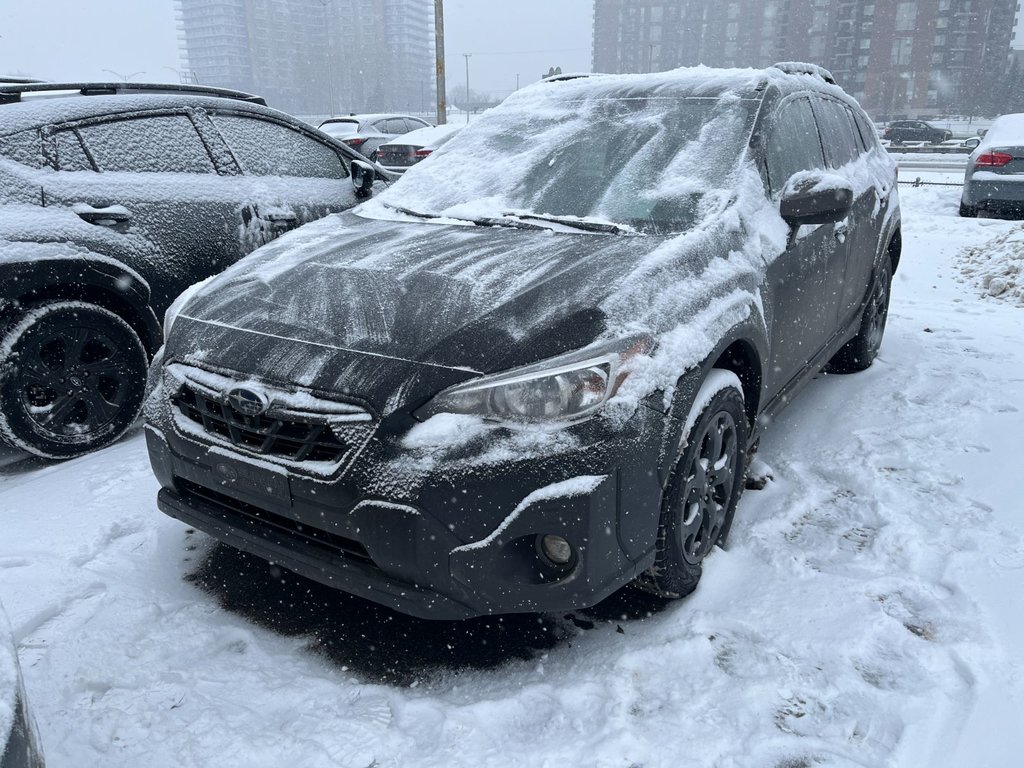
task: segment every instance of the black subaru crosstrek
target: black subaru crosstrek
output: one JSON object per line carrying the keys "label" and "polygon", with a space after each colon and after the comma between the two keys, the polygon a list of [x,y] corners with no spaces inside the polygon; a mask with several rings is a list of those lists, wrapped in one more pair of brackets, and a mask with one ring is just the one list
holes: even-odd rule
{"label": "black subaru crosstrek", "polygon": [[146,434],[162,511],[237,547],[315,580],[424,618],[455,618],[490,613],[547,611],[592,605],[630,581],[664,596],[684,596],[696,587],[703,559],[727,534],[744,482],[749,454],[767,424],[820,369],[849,373],[869,367],[880,347],[901,240],[895,169],[862,109],[824,71],[809,65],[782,65],[764,70],[683,70],[647,75],[560,77],[521,90],[484,115],[383,194],[350,212],[328,217],[261,249],[196,292],[172,319],[161,367],[152,370]]}
{"label": "black subaru crosstrek", "polygon": [[283,232],[357,203],[349,173],[375,172],[352,162],[361,156],[317,130],[267,106],[256,96],[213,88],[174,85],[10,83],[0,84],[0,441],[48,458],[67,458],[112,442],[136,420],[143,396],[148,361],[161,342],[159,318],[184,288],[217,272]]}

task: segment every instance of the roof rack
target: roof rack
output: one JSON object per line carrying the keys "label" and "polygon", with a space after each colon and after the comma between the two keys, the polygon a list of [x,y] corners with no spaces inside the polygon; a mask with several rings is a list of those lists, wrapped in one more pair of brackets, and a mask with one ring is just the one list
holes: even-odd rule
{"label": "roof rack", "polygon": [[12,82],[8,79],[0,82],[0,104],[16,103],[22,100],[22,94],[28,94],[67,91],[77,91],[80,96],[130,94],[167,94],[212,96],[243,101],[266,106],[266,102],[262,97],[239,91],[215,87],[189,84],[158,83],[154,84],[123,82],[59,83],[43,82]]}
{"label": "roof rack", "polygon": [[835,79],[830,71],[817,65],[803,62],[781,62],[773,65],[773,68],[778,69],[787,74],[803,74],[816,76],[833,85],[838,85]]}
{"label": "roof rack", "polygon": [[24,84],[43,83],[46,81],[37,79],[11,76],[0,76],[0,84]]}

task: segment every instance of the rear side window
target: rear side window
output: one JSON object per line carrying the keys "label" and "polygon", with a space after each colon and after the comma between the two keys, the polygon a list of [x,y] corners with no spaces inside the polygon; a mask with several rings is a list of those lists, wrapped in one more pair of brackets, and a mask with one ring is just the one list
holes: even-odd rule
{"label": "rear side window", "polygon": [[829,166],[833,168],[839,168],[854,160],[859,154],[858,141],[854,134],[854,128],[847,109],[843,104],[832,100],[818,99],[817,104],[819,119],[819,125],[822,141],[825,148]]}
{"label": "rear side window", "polygon": [[266,120],[235,115],[215,115],[210,117],[230,147],[244,172],[250,175],[341,179],[346,177],[347,172],[337,152],[332,148],[293,128]]}
{"label": "rear side window", "polygon": [[101,171],[204,173],[215,173],[213,163],[200,137],[190,119],[184,115],[162,115],[115,121],[79,127],[79,133]]}
{"label": "rear side window", "polygon": [[809,100],[804,96],[784,103],[776,114],[770,130],[767,146],[767,162],[770,185],[774,193],[781,192],[789,178],[801,171],[824,168],[824,161],[817,128]]}
{"label": "rear side window", "polygon": [[863,112],[856,110],[851,110],[855,123],[861,134],[863,143],[868,151],[875,149],[878,145],[878,136],[874,126]]}
{"label": "rear side window", "polygon": [[44,164],[41,141],[38,130],[24,131],[0,138],[0,155],[31,168],[40,169]]}

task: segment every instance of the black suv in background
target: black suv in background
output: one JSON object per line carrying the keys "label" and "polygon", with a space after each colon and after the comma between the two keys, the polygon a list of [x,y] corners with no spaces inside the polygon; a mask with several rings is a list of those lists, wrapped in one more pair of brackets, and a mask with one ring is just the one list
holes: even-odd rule
{"label": "black suv in background", "polygon": [[494,613],[561,610],[592,605],[630,581],[664,596],[681,597],[696,588],[704,557],[727,535],[757,436],[818,371],[853,372],[869,367],[880,348],[901,241],[896,169],[861,108],[818,67],[790,64],[764,70],[683,69],[649,75],[602,75],[554,78],[520,90],[467,127],[385,193],[355,210],[310,225],[258,251],[199,289],[171,318],[162,366],[152,371],[146,435],[163,511],[232,545],[321,582],[422,617],[452,618]]}
{"label": "black suv in background", "polygon": [[905,120],[891,122],[884,132],[883,137],[895,144],[899,144],[907,142],[918,142],[939,143],[950,140],[952,136],[952,132],[946,129],[942,129],[920,120]]}
{"label": "black suv in background", "polygon": [[[259,97],[219,89],[177,85],[7,83],[0,86],[0,440],[40,456],[64,459],[110,443],[135,420],[141,404],[148,361],[161,343],[160,317],[184,288],[221,270],[259,246],[304,223],[349,208],[369,192],[377,172],[352,150],[302,122],[265,106]],[[353,189],[352,173],[360,175],[360,189]]]}

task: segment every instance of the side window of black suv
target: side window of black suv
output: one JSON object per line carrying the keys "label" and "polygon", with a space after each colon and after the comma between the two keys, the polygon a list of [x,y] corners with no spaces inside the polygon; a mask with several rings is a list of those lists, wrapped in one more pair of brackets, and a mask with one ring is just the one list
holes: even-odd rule
{"label": "side window of black suv", "polygon": [[861,144],[856,134],[851,114],[844,104],[830,99],[816,98],[815,103],[822,142],[826,150],[828,165],[832,168],[839,168],[855,160],[861,152]]}
{"label": "side window of black suv", "polygon": [[785,102],[778,110],[771,125],[766,150],[767,163],[770,186],[774,196],[780,193],[791,176],[800,171],[820,169],[825,166],[818,130],[809,99],[802,96]]}
{"label": "side window of black suv", "polygon": [[186,114],[144,116],[140,118],[115,120],[78,127],[79,134],[100,171],[121,172],[163,172],[209,174],[216,173],[213,162],[194,125]]}
{"label": "side window of black suv", "polygon": [[344,179],[347,175],[347,170],[338,153],[331,147],[293,128],[266,120],[242,115],[222,114],[212,114],[211,118],[221,135],[230,147],[237,161],[246,174],[260,176],[278,176]]}

